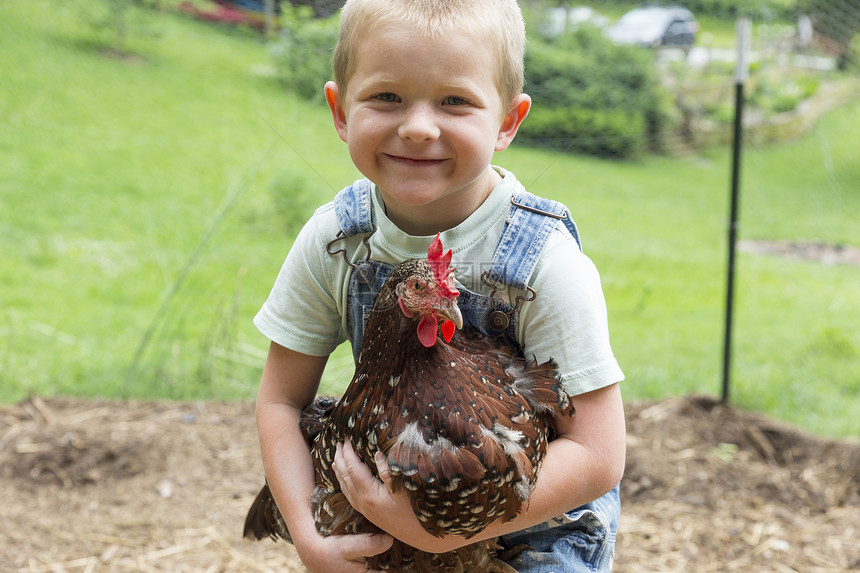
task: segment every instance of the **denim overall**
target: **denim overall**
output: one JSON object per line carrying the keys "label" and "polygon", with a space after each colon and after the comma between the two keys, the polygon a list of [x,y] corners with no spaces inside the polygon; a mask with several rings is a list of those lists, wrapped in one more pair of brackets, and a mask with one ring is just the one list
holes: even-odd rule
{"label": "denim overall", "polygon": [[[482,276],[482,281],[492,287],[497,284],[511,286],[530,294],[531,298],[519,297],[513,306],[494,297],[475,293],[459,286],[458,305],[462,313],[464,325],[471,325],[489,336],[503,336],[516,345],[517,341],[517,311],[520,301],[529,301],[536,294],[526,284],[557,221],[561,219],[581,249],[578,231],[565,206],[557,202],[537,197],[517,185],[508,217],[489,268]],[[505,548],[525,544],[533,548],[523,552],[510,564],[519,571],[534,573],[553,573],[608,571],[612,568],[615,540],[620,510],[619,492],[617,487],[598,499],[544,523],[499,538]],[[356,363],[363,338],[364,327],[377,292],[394,266],[369,260],[360,260],[351,264],[354,268],[350,278],[347,308],[347,324]],[[371,199],[372,185],[366,178],[339,192],[333,201],[341,233],[338,237],[373,233],[375,229]]]}

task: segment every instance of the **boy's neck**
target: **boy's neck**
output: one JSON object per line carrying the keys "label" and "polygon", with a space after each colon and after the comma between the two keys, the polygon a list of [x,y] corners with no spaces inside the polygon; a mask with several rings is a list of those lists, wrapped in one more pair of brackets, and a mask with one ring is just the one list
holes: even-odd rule
{"label": "boy's neck", "polygon": [[474,213],[484,202],[498,183],[502,180],[502,176],[493,168],[488,168],[486,176],[482,177],[474,189],[466,190],[445,197],[430,205],[415,206],[386,202],[382,191],[384,210],[389,219],[402,231],[413,236],[427,236],[456,227]]}

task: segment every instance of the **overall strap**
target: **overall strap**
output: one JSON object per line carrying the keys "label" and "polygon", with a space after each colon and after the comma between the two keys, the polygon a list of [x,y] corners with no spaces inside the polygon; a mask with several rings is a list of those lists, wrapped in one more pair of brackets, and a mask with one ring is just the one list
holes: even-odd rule
{"label": "overall strap", "polygon": [[[347,324],[347,338],[351,341],[354,360],[358,362],[365,325],[374,300],[385,279],[394,268],[387,264],[370,261],[369,246],[366,259],[359,260],[354,264],[350,262],[344,253],[344,260],[353,268],[350,273],[346,312]],[[334,208],[340,231],[335,239],[363,234],[372,234],[376,229],[374,222],[372,200],[372,183],[365,178],[356,181],[336,194],[333,200]],[[328,254],[335,254],[340,251],[330,251],[327,245]]]}
{"label": "overall strap", "polygon": [[343,235],[348,237],[363,233],[369,233],[375,230],[373,219],[373,211],[371,199],[372,187],[371,182],[365,178],[356,181],[351,185],[338,192],[333,201],[337,219]]}
{"label": "overall strap", "polygon": [[[567,209],[563,204],[533,195],[518,184],[511,200],[511,208],[494,254],[487,278],[494,283],[526,290],[528,281],[554,227],[560,219],[581,248],[578,231]],[[363,261],[356,269],[371,265],[374,271],[365,279],[360,272],[353,271],[350,278],[347,317],[348,336],[352,342],[354,357],[357,362],[365,324],[376,294],[393,267],[373,261]],[[461,289],[460,305],[465,322],[492,336],[504,335],[516,344],[517,338],[517,315],[518,303],[512,307],[503,301]],[[371,197],[371,183],[366,179],[361,179],[339,192],[334,199],[335,213],[341,230],[338,237],[370,233],[375,230]]]}
{"label": "overall strap", "polygon": [[491,267],[488,273],[488,280],[524,290],[551,233],[557,222],[561,220],[582,250],[579,234],[567,208],[561,203],[536,196],[520,186],[512,195],[510,212],[496,249]]}

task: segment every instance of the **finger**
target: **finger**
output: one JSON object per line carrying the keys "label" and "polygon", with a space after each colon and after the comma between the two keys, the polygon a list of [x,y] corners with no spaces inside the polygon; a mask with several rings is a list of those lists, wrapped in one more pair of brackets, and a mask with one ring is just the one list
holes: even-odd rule
{"label": "finger", "polygon": [[344,550],[344,556],[349,559],[357,560],[364,557],[368,557],[382,553],[388,550],[393,545],[393,536],[380,532],[369,534],[355,534],[342,536],[342,542]]}
{"label": "finger", "polygon": [[336,443],[336,448],[335,455],[332,466],[336,474],[341,473],[343,463],[342,448],[342,442]]}
{"label": "finger", "polygon": [[336,443],[336,451],[333,468],[341,490],[349,503],[355,507],[354,502],[353,490],[354,486],[348,467],[343,455],[343,443]]}
{"label": "finger", "polygon": [[342,445],[341,452],[343,467],[346,475],[350,477],[354,481],[358,481],[362,479],[367,468],[364,464],[363,460],[356,454],[349,441],[345,441]]}
{"label": "finger", "polygon": [[[348,455],[352,452],[348,442],[339,442],[336,446],[336,451],[333,466],[339,478],[343,479],[350,478],[354,471],[352,465],[355,458],[354,453],[353,456]],[[360,458],[357,463],[361,463]]]}
{"label": "finger", "polygon": [[360,464],[363,462],[360,458],[355,452],[351,444],[348,440],[342,443],[342,454],[343,458],[346,463],[348,470],[355,464]]}
{"label": "finger", "polygon": [[388,489],[391,490],[391,480],[392,478],[389,465],[386,456],[379,451],[376,451],[374,457],[379,477]]}
{"label": "finger", "polygon": [[336,447],[334,459],[332,464],[332,468],[338,480],[340,481],[343,472],[342,469],[342,463],[343,461],[341,448],[342,446],[340,442],[336,443]]}
{"label": "finger", "polygon": [[345,472],[350,481],[355,493],[361,495],[371,495],[383,488],[384,484],[375,477],[370,469],[353,449],[349,442],[344,442],[342,452]]}
{"label": "finger", "polygon": [[380,554],[386,551],[392,547],[394,539],[392,536],[384,533],[367,534],[367,547],[365,555],[370,556]]}

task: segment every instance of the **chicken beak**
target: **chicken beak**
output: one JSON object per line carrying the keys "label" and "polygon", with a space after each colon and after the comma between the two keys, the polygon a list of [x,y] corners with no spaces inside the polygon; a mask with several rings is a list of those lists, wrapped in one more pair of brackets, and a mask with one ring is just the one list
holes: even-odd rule
{"label": "chicken beak", "polygon": [[453,322],[457,329],[462,329],[463,325],[463,317],[455,299],[447,302],[449,303],[444,306],[440,305],[437,310],[439,316]]}

